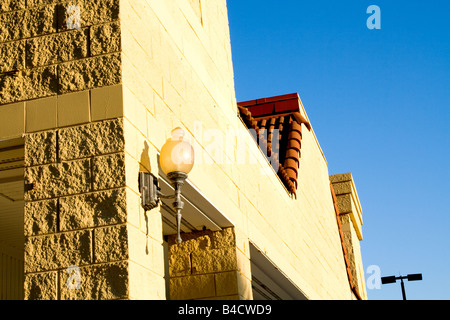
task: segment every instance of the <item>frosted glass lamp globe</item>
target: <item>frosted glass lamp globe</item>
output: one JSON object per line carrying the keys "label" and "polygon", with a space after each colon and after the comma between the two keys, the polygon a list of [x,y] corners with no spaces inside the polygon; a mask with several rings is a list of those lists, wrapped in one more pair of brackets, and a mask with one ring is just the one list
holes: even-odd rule
{"label": "frosted glass lamp globe", "polygon": [[187,174],[192,170],[194,163],[194,151],[190,143],[184,139],[185,132],[180,127],[173,129],[171,138],[167,139],[167,140],[161,149],[160,156],[160,164],[161,168],[166,175],[173,172],[181,172]]}

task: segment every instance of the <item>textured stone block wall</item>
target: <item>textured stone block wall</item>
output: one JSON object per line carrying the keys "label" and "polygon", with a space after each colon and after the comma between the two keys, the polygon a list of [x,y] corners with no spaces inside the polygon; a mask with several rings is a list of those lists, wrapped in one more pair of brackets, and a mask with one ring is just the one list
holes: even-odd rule
{"label": "textured stone block wall", "polygon": [[[123,119],[116,119],[42,132],[28,134],[25,138],[25,183],[27,190],[25,194],[26,203],[25,208],[25,299],[119,299],[128,297],[128,248],[124,153]],[[74,289],[69,279],[75,280],[78,275],[79,287]],[[80,272],[75,276],[70,266],[76,266]]]}
{"label": "textured stone block wall", "polygon": [[[0,113],[0,140],[25,136],[25,206],[24,229],[26,238],[25,249],[25,299],[115,299],[128,297],[128,253],[126,192],[122,88],[120,19],[119,0],[79,0],[75,1],[41,0],[1,0],[0,5]],[[73,264],[81,275],[81,289],[71,289],[68,280],[74,280],[74,271],[70,269]]]}
{"label": "textured stone block wall", "polygon": [[[2,9],[0,15],[0,104],[4,104],[104,86],[121,83],[120,55],[114,52],[120,52],[119,1],[91,0],[93,1],[26,1],[13,2],[8,3],[2,2]],[[80,23],[68,29],[68,19],[72,19],[77,12],[68,11],[69,5],[77,4],[80,11]]]}
{"label": "textured stone block wall", "polygon": [[169,244],[170,299],[174,300],[187,299],[206,299],[210,300],[217,299],[223,300],[232,299],[252,299],[251,285],[246,276],[251,278],[249,267],[249,260],[243,256],[237,248],[234,228],[228,228],[216,232],[210,231],[196,232],[183,235],[183,243],[177,244],[175,240],[176,236],[170,236],[168,240]]}
{"label": "textured stone block wall", "polygon": [[[119,0],[39,1],[17,1],[1,0],[0,5],[0,110],[5,116],[0,121],[0,138],[20,137],[24,132],[32,132],[121,116],[122,110],[111,112],[106,111],[96,103],[91,108],[89,100],[94,98],[97,88],[121,84],[121,45],[119,11]],[[73,93],[75,95],[65,98],[65,94]]]}
{"label": "textured stone block wall", "polygon": [[362,261],[360,241],[362,240],[362,211],[353,178],[351,173],[345,173],[330,176],[330,180],[332,183],[336,196],[337,206],[340,214],[339,218],[341,223],[344,237],[344,244],[346,248],[349,266],[352,278],[352,283],[357,289],[363,299],[367,299],[367,294],[365,284],[364,270]]}

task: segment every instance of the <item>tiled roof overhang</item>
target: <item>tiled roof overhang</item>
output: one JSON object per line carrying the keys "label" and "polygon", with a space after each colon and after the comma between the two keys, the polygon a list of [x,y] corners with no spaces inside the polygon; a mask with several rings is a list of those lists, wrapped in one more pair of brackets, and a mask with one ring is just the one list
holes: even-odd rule
{"label": "tiled roof overhang", "polygon": [[[238,103],[238,107],[240,115],[248,129],[253,129],[256,133],[256,141],[270,162],[287,189],[292,194],[296,196],[296,192],[298,185],[298,178],[299,160],[301,156],[302,124],[306,126],[308,130],[311,130],[311,124],[300,114],[300,101],[298,93],[247,101]],[[278,152],[273,152],[273,150],[278,150]]]}

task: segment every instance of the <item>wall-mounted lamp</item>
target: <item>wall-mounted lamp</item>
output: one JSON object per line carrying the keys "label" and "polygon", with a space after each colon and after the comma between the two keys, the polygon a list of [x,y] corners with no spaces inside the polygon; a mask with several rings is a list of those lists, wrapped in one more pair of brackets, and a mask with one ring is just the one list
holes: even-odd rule
{"label": "wall-mounted lamp", "polygon": [[181,214],[184,204],[181,200],[181,189],[191,170],[194,164],[194,150],[188,141],[184,140],[184,132],[181,128],[177,128],[172,131],[172,136],[165,143],[161,149],[160,156],[160,167],[167,176],[175,190],[175,195],[164,195],[159,191],[158,180],[155,176],[150,173],[142,172],[139,173],[139,185],[142,201],[142,205],[145,210],[150,210],[158,206],[160,198],[164,198],[175,199],[172,205],[176,211],[177,229],[177,242],[181,244],[182,240],[180,235],[181,219]]}

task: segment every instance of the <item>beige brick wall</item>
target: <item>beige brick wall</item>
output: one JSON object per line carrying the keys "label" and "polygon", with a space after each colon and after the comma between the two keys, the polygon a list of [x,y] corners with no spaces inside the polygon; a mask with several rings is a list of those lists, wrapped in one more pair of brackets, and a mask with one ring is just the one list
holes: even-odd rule
{"label": "beige brick wall", "polygon": [[[0,139],[20,137],[24,132],[33,132],[123,116],[122,99],[115,99],[121,95],[121,87],[109,92],[98,90],[96,88],[121,84],[121,52],[119,9],[119,0],[91,0],[87,1],[2,1],[0,13],[0,104],[3,116],[0,120]],[[67,9],[75,3],[80,9],[80,25],[69,28],[67,23],[75,14]],[[113,94],[114,99],[105,104],[105,92],[108,98]]]}
{"label": "beige brick wall", "polygon": [[[25,299],[115,299],[128,297],[128,274],[114,274],[122,269],[127,270],[127,261],[129,257],[127,235],[126,192],[125,188],[123,124],[123,120],[110,120],[85,125],[27,134],[25,141],[25,185],[33,185],[32,189],[25,192],[26,204],[24,214],[26,240],[25,245]],[[69,266],[76,266],[81,269],[79,290],[70,289],[67,284]],[[121,291],[115,291],[102,276],[113,279]],[[91,290],[93,285],[97,290]]]}
{"label": "beige brick wall", "polygon": [[[236,243],[232,253],[236,255],[237,268],[220,273],[203,272],[187,278],[193,283],[213,276],[216,284],[238,279],[238,295],[233,288],[214,286],[214,295],[251,299],[248,242],[252,241],[295,283],[312,299],[330,298],[347,299],[351,298],[329,186],[327,165],[313,131],[303,131],[298,198],[292,200],[237,116],[226,0],[149,0],[139,1],[125,0],[34,1],[0,1],[0,140],[25,136],[25,183],[34,183],[34,188],[26,193],[25,222],[26,241],[25,266],[25,297],[29,299],[113,299],[132,298],[165,299],[163,247],[161,213],[156,209],[145,213],[140,205],[137,175],[140,170],[158,174],[157,153],[175,126],[182,126],[187,130],[196,149],[198,162],[189,176],[190,181],[219,209],[233,221]],[[82,276],[81,290],[74,290],[65,285],[70,276],[66,269],[71,265],[78,265]],[[72,3],[80,7],[80,29],[70,29],[66,23],[74,15],[66,10]],[[217,152],[211,137],[212,133],[228,147]],[[206,260],[206,250],[195,256]],[[244,152],[246,161],[239,162]],[[238,134],[230,138],[230,131]]]}
{"label": "beige brick wall", "polygon": [[[103,47],[99,45],[112,31],[118,29],[118,23],[92,26],[85,26],[80,29],[64,31],[65,25],[59,22],[61,12],[65,13],[65,3],[48,5],[21,11],[8,12],[0,14],[1,25],[0,36],[0,50],[2,54],[1,97],[0,103],[3,104],[81,90],[89,89],[100,86],[116,84],[120,82],[120,55],[112,53],[120,50],[120,42],[115,37]],[[30,25],[35,27],[33,32],[23,32]],[[105,20],[117,19],[113,16],[105,16]],[[9,30],[18,32],[8,35]],[[34,10],[44,15],[34,14]],[[15,20],[20,21],[20,25],[16,25]],[[97,12],[93,10],[92,15],[96,16]]]}
{"label": "beige brick wall", "polygon": [[176,236],[170,236],[168,240],[169,251],[170,299],[175,300],[201,299],[214,300],[242,299],[247,300],[252,299],[250,263],[249,257],[245,257],[237,248],[236,236],[234,228],[227,228],[220,231],[200,231],[182,235],[184,241],[180,244],[176,243]]}
{"label": "beige brick wall", "polygon": [[347,250],[347,255],[352,278],[352,283],[357,289],[360,295],[363,299],[367,299],[363,263],[361,253],[360,241],[363,240],[362,231],[362,211],[353,178],[351,173],[346,173],[329,176],[331,181],[336,195],[337,205],[340,214],[339,218],[341,222],[345,245]]}
{"label": "beige brick wall", "polygon": [[[32,1],[2,2],[0,14],[0,109],[5,116],[0,119],[0,140],[25,136],[25,183],[34,183],[34,188],[25,193],[25,299],[113,299],[130,297],[128,273],[129,259],[125,173],[123,120],[101,121],[105,119],[116,119],[123,115],[120,42],[119,1]],[[81,269],[81,290],[69,290],[65,280],[71,275],[65,271],[72,264]],[[73,13],[67,10],[72,3],[80,7],[80,25],[71,29],[66,23]]]}
{"label": "beige brick wall", "polygon": [[[174,127],[182,126],[192,135],[191,140],[196,147],[198,161],[188,179],[218,208],[232,220],[243,239],[255,242],[276,265],[312,299],[330,298],[351,299],[352,295],[347,277],[329,185],[327,164],[313,132],[304,131],[299,179],[298,199],[292,199],[274,173],[261,174],[269,165],[237,116],[226,5],[226,1],[200,1],[200,10],[196,5],[196,1],[178,0],[170,2],[161,0],[136,2],[125,0],[121,2],[122,61],[124,104],[126,153],[130,155],[128,165],[137,169],[140,165],[140,152],[148,145],[151,172],[158,175],[157,154]],[[231,139],[233,146],[215,153],[211,136],[214,132],[224,145],[231,132],[238,132],[237,136]],[[245,163],[236,161],[242,156],[236,149],[238,145],[244,145]],[[238,250],[243,254],[248,251],[243,242],[237,243]],[[188,281],[208,281],[202,276]]]}

